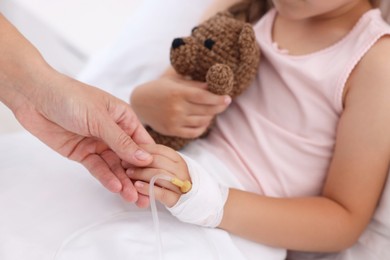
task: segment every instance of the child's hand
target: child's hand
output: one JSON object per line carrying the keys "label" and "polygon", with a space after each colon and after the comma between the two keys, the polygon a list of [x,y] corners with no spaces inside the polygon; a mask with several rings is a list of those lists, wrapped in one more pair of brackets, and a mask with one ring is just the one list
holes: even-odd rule
{"label": "child's hand", "polygon": [[[126,171],[131,180],[136,182],[134,184],[138,192],[143,195],[149,195],[149,184],[153,176],[161,174],[171,177],[175,177],[183,181],[187,180],[191,181],[186,163],[183,159],[177,152],[170,148],[162,145],[142,145],[142,148],[153,156],[153,162],[144,168],[131,168]],[[179,187],[178,187],[166,180],[158,179],[155,184],[154,192],[156,200],[157,200],[168,207],[171,207],[176,204],[182,194]],[[148,206],[148,202],[144,201],[143,204],[137,206],[144,207]]]}
{"label": "child's hand", "polygon": [[[155,198],[166,206],[171,213],[181,221],[208,227],[216,227],[220,224],[223,214],[223,209],[228,196],[229,191],[227,187],[222,186],[211,176],[209,172],[196,162],[189,158],[176,152],[170,148],[160,145],[141,145],[142,148],[154,156],[153,162],[145,168],[129,169],[127,173],[134,182],[135,179],[135,186],[140,195],[149,196],[149,183],[153,176],[160,174],[164,174],[181,179],[182,181],[189,180],[192,182],[192,187],[187,193],[183,194],[178,187],[165,180],[157,181],[157,185],[154,189]],[[137,206],[147,206],[147,204],[141,205],[138,202]]]}
{"label": "child's hand", "polygon": [[231,100],[229,96],[222,96],[216,95],[206,90],[207,86],[206,83],[202,83],[186,79],[174,73],[169,74],[157,80],[149,82],[138,87],[134,90],[131,96],[131,104],[134,110],[144,124],[148,125],[158,132],[165,135],[178,136],[184,138],[195,138],[201,135],[207,129],[215,115],[225,111]]}

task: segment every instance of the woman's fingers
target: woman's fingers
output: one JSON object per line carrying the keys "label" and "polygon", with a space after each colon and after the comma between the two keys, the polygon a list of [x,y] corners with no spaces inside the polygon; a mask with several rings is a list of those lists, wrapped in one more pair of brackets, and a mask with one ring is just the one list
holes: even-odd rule
{"label": "woman's fingers", "polygon": [[137,207],[142,208],[148,208],[150,204],[150,200],[148,195],[146,195],[138,193],[138,199],[136,203]]}
{"label": "woman's fingers", "polygon": [[94,177],[106,188],[110,191],[116,193],[120,192],[122,189],[122,185],[120,181],[113,173],[110,168],[104,160],[97,154],[90,154],[84,158],[81,162]]}
{"label": "woman's fingers", "polygon": [[123,167],[122,167],[120,158],[111,150],[106,150],[100,155],[120,182],[122,187],[120,191],[120,195],[127,201],[132,202],[136,202],[138,199],[138,195],[136,190],[133,185],[133,184],[127,175]]}
{"label": "woman's fingers", "polygon": [[105,115],[101,121],[97,123],[99,130],[95,130],[96,134],[95,133],[96,137],[101,138],[112,150],[116,152],[120,158],[138,166],[144,166],[151,162],[151,156],[140,148],[138,144],[132,139],[135,137],[143,141],[153,143],[153,140],[143,128],[140,123],[135,117],[132,123],[130,119],[126,119],[126,122],[130,122],[128,124],[132,126],[131,129],[126,129],[126,131],[119,126],[111,117]]}

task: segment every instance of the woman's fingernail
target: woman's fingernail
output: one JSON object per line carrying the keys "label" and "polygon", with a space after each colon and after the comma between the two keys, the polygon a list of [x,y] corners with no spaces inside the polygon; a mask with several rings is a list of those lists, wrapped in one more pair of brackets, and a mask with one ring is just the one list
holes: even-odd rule
{"label": "woman's fingernail", "polygon": [[116,193],[121,191],[122,187],[122,186],[121,182],[117,179],[112,179],[112,181],[111,179],[107,185],[108,189],[112,192]]}
{"label": "woman's fingernail", "polygon": [[139,188],[143,188],[144,186],[144,184],[142,182],[139,181],[135,182],[135,185],[134,183],[135,187]]}
{"label": "woman's fingernail", "polygon": [[149,159],[151,155],[148,153],[140,149],[139,149],[135,152],[134,156],[139,160],[143,160],[141,161]]}
{"label": "woman's fingernail", "polygon": [[226,105],[229,105],[230,104],[232,100],[230,96],[226,96],[224,101]]}

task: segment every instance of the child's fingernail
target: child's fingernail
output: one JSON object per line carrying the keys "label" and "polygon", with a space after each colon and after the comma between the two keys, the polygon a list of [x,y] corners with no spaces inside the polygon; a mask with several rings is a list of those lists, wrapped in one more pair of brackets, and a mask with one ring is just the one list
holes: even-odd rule
{"label": "child's fingernail", "polygon": [[129,176],[134,174],[135,170],[130,168],[126,170],[126,174]]}
{"label": "child's fingernail", "polygon": [[143,183],[139,181],[137,181],[136,183],[135,181],[135,185],[134,183],[135,187],[139,188],[143,188],[144,187],[144,183]]}
{"label": "child's fingernail", "polygon": [[135,152],[134,156],[138,159],[144,161],[142,160],[146,160],[149,159],[151,155],[148,153],[140,149],[139,149]]}

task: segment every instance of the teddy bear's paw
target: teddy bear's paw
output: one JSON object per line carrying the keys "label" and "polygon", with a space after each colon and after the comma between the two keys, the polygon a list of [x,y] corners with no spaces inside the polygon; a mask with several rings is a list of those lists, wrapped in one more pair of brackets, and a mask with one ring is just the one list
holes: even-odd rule
{"label": "teddy bear's paw", "polygon": [[230,94],[233,88],[234,82],[234,74],[230,67],[226,65],[222,64],[214,64],[208,71],[206,77],[206,81],[208,84],[208,90],[213,93],[220,95]]}

